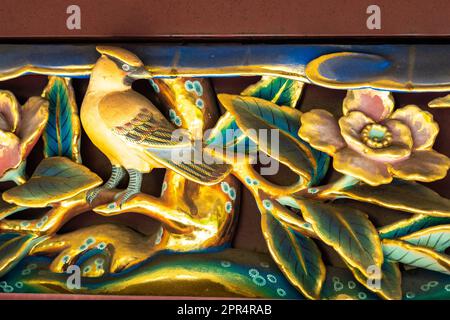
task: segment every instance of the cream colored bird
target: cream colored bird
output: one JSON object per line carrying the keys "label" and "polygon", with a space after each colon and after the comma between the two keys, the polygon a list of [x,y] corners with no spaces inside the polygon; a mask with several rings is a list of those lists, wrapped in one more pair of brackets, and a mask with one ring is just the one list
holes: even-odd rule
{"label": "cream colored bird", "polygon": [[108,158],[112,165],[111,177],[103,186],[90,191],[87,196],[87,201],[92,202],[102,189],[111,189],[116,187],[125,175],[127,170],[130,178],[128,188],[120,194],[116,200],[120,205],[134,195],[140,192],[143,173],[149,172],[154,168],[169,168],[195,182],[208,185],[217,183],[225,177],[230,171],[231,167],[225,164],[213,164],[173,161],[172,152],[185,152],[192,149],[192,144],[189,137],[183,136],[181,141],[173,137],[174,127],[147,98],[132,89],[131,85],[134,80],[151,78],[151,74],[147,71],[142,62],[137,56],[122,48],[103,46],[99,46],[96,50],[102,54],[94,66],[80,112],[82,125],[89,138]]}

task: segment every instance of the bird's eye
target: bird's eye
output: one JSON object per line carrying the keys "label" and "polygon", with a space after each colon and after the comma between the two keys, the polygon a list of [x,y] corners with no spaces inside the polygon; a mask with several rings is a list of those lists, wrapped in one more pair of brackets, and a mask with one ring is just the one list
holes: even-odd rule
{"label": "bird's eye", "polygon": [[122,66],[122,70],[127,71],[129,71],[130,70],[130,66],[127,64],[123,64]]}

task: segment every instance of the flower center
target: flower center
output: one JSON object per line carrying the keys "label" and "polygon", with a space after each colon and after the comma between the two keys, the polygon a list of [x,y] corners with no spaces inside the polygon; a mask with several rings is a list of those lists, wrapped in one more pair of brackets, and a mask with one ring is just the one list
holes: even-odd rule
{"label": "flower center", "polygon": [[389,146],[392,142],[392,135],[387,127],[380,124],[370,124],[365,126],[361,133],[361,137],[363,142],[368,146],[372,148],[381,148]]}

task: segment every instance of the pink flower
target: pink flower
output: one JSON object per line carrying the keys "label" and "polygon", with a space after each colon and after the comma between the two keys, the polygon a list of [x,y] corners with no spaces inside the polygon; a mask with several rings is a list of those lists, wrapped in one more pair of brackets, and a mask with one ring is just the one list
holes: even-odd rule
{"label": "pink flower", "polygon": [[8,91],[0,91],[0,178],[3,180],[11,180],[10,173],[19,167],[26,158],[38,140],[44,128],[48,118],[48,101],[40,97],[32,97],[21,107],[13,94]]}
{"label": "pink flower", "polygon": [[414,180],[428,182],[444,178],[450,166],[450,161],[448,157],[433,150],[432,146],[439,131],[438,125],[431,114],[414,105],[409,105],[394,111],[394,101],[392,96],[388,91],[364,90],[349,90],[342,106],[344,116],[337,121],[332,114],[324,110],[318,109],[302,114],[299,135],[317,149],[325,152],[334,157],[333,166],[337,171],[357,178],[371,185],[376,185],[388,183],[395,177],[407,180]]}

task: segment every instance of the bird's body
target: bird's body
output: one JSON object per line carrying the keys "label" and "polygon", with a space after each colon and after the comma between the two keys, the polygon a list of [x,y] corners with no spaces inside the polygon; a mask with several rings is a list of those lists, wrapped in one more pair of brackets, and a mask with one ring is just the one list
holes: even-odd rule
{"label": "bird's body", "polygon": [[151,114],[160,112],[144,97],[131,89],[127,89],[123,91],[105,92],[87,92],[83,105],[87,104],[93,107],[81,108],[81,120],[87,134],[96,147],[100,149],[111,162],[113,165],[117,165],[129,169],[135,169],[141,172],[150,172],[153,168],[161,166],[138,146],[127,142],[111,130],[113,127],[121,127],[137,117],[139,113],[145,112]]}
{"label": "bird's body", "polygon": [[131,196],[140,192],[142,173],[147,173],[154,168],[163,167],[169,168],[191,180],[203,184],[214,184],[223,179],[230,172],[231,168],[228,164],[212,164],[188,162],[177,162],[172,159],[173,151],[192,152],[193,145],[189,135],[185,135],[181,142],[173,138],[174,127],[148,99],[132,89],[131,84],[135,79],[147,78],[151,76],[142,63],[135,55],[121,48],[107,47],[96,48],[102,55],[94,66],[87,91],[81,107],[80,115],[83,128],[95,146],[107,156],[113,166],[112,175],[103,187],[91,191],[88,195],[88,201],[92,201],[102,188],[110,189],[116,187],[125,174],[125,168],[130,176],[129,186],[122,196],[121,202],[125,201]]}

